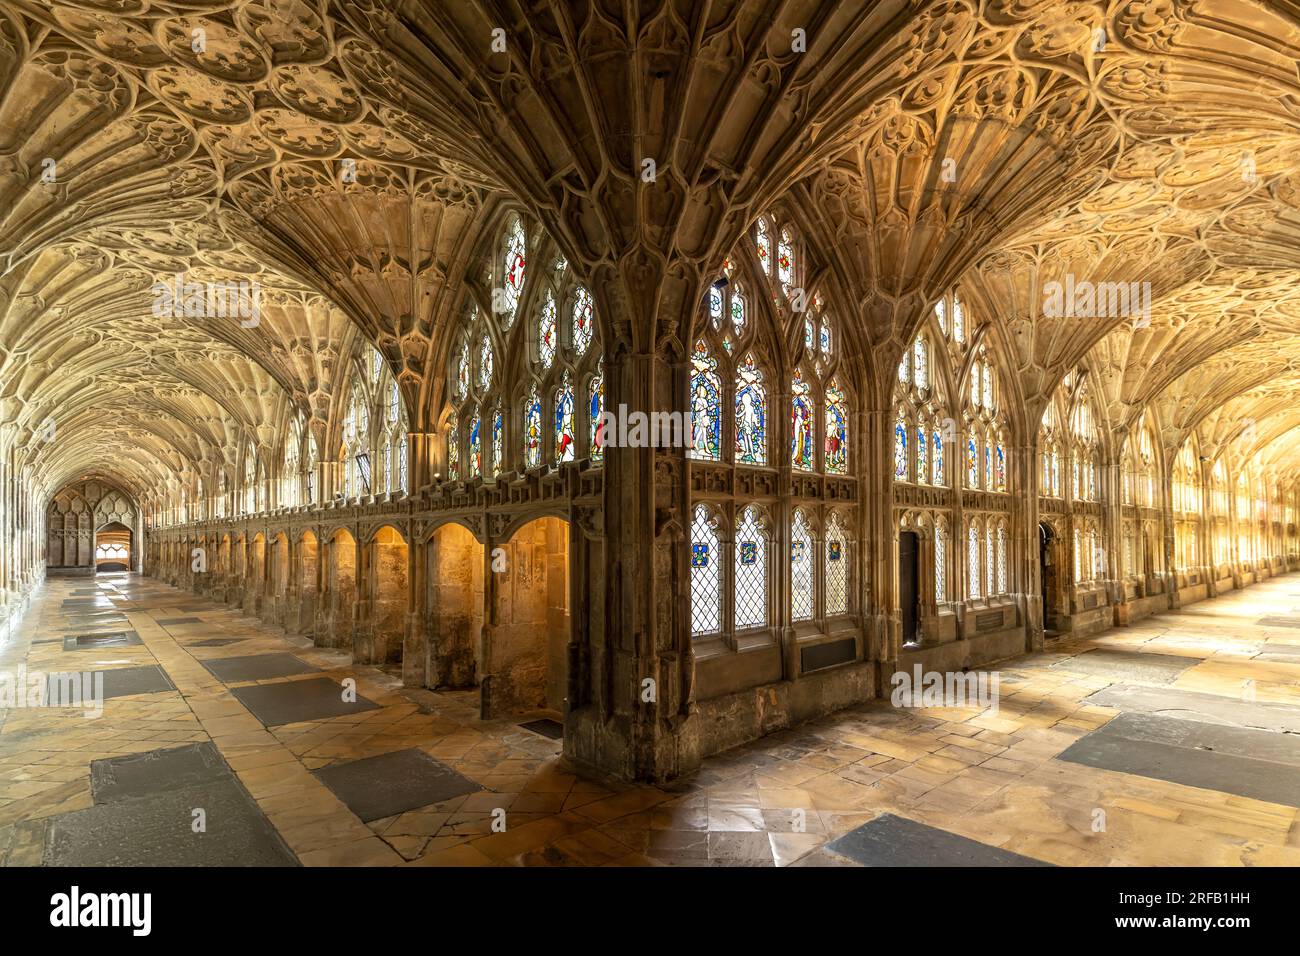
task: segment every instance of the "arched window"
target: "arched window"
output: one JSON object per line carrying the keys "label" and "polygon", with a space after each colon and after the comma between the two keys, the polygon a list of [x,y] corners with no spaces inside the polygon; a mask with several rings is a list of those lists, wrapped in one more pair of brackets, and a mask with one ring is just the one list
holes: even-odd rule
{"label": "arched window", "polygon": [[302,442],[302,418],[296,418],[293,422],[285,444],[281,485],[282,505],[286,507],[297,507],[300,503],[300,458]]}
{"label": "arched window", "polygon": [[826,387],[826,432],[825,469],[828,474],[848,474],[848,417],[846,396],[835,378],[831,378]]}
{"label": "arched window", "polygon": [[594,329],[594,309],[591,294],[584,286],[578,286],[574,291],[572,311],[572,339],[573,347],[578,356],[584,355],[591,342]]}
{"label": "arched window", "polygon": [[967,431],[966,447],[967,463],[967,488],[1002,493],[1007,491],[1004,442],[1005,418],[1000,407],[1000,391],[987,346],[982,342],[975,348],[968,370],[969,379],[967,388],[963,393],[966,397],[963,407],[963,417]]}
{"label": "arched window", "polygon": [[254,513],[257,509],[256,454],[251,444],[246,452],[244,468],[244,513]]}
{"label": "arched window", "polygon": [[501,294],[500,301],[493,305],[499,305],[500,320],[504,328],[509,329],[513,323],[524,286],[526,267],[526,245],[522,220],[515,214],[508,220],[504,239],[501,259],[500,286]]}
{"label": "arched window", "polygon": [[468,454],[467,458],[468,472],[468,479],[473,479],[481,476],[482,472],[481,423],[479,414],[476,410],[469,419],[467,439]]}
{"label": "arched window", "polygon": [[767,402],[762,373],[755,363],[752,354],[747,354],[744,360],[737,368],[735,407],[736,447],[736,463],[741,464],[763,465],[767,463]]}
{"label": "arched window", "polygon": [[305,475],[305,487],[307,504],[315,504],[317,500],[316,489],[316,473],[319,456],[317,444],[314,435],[309,433],[307,439],[307,457]]}
{"label": "arched window", "polygon": [[457,416],[453,415],[449,421],[446,432],[447,460],[448,478],[454,481],[460,479],[459,458],[459,432]]}
{"label": "arched window", "polygon": [[598,462],[603,460],[605,437],[602,431],[602,417],[604,404],[603,387],[603,368],[598,364],[596,374],[590,379],[588,390],[588,409],[590,456],[592,460]]}
{"label": "arched window", "polygon": [[811,533],[807,517],[803,509],[796,508],[791,519],[791,598],[792,620],[797,622],[812,619],[815,612],[815,599]]}
{"label": "arched window", "polygon": [[740,629],[764,626],[767,622],[768,593],[767,568],[767,538],[762,526],[758,510],[752,505],[741,512],[735,540],[734,599],[735,629]]}
{"label": "arched window", "polygon": [[968,598],[973,599],[979,599],[981,595],[981,556],[979,528],[975,521],[970,521],[968,528]]}
{"label": "arched window", "polygon": [[1046,406],[1039,431],[1038,440],[1040,452],[1040,494],[1049,497],[1060,497],[1060,437],[1057,423],[1056,398]]}
{"label": "arched window", "polygon": [[791,459],[793,468],[804,471],[812,471],[815,467],[815,430],[816,414],[810,387],[800,370],[796,369],[793,377],[791,389]]}
{"label": "arched window", "polygon": [[934,530],[934,573],[936,602],[941,605],[947,601],[947,537],[946,530],[941,524],[937,523]]}
{"label": "arched window", "polygon": [[540,467],[542,460],[542,407],[536,384],[531,384],[524,406],[523,416],[524,424],[524,447],[525,467],[530,468]]}
{"label": "arched window", "polygon": [[500,405],[494,411],[492,417],[491,446],[491,475],[494,479],[499,475],[502,469],[504,450],[504,417]]}
{"label": "arched window", "polygon": [[557,463],[574,460],[576,448],[575,427],[575,405],[573,389],[566,370],[560,387],[555,394],[554,403],[554,443],[555,459]]}
{"label": "arched window", "polygon": [[721,628],[721,587],[720,564],[718,559],[719,545],[716,522],[705,505],[697,505],[693,512],[691,536],[691,608],[692,634],[696,636],[717,633]]}
{"label": "arched window", "polygon": [[847,540],[838,511],[832,511],[828,520],[826,528],[824,581],[826,598],[826,613],[827,617],[849,613],[849,598],[847,548]]}
{"label": "arched window", "polygon": [[549,369],[555,357],[558,340],[558,329],[555,296],[548,288],[544,294],[538,318],[537,347],[538,360],[543,370]]}
{"label": "arched window", "polygon": [[1071,489],[1074,499],[1082,501],[1098,501],[1097,476],[1100,453],[1100,439],[1092,408],[1088,383],[1082,372],[1067,374],[1063,387],[1069,399],[1070,415],[1069,419],[1071,470]]}
{"label": "arched window", "polygon": [[690,456],[699,459],[716,461],[721,459],[720,381],[717,372],[717,360],[710,356],[706,343],[700,338],[692,356],[691,401],[691,439]]}

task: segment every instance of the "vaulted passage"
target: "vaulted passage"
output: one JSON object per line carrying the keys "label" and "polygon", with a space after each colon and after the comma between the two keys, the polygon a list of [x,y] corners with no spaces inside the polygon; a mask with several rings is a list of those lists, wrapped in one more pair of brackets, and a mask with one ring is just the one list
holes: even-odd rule
{"label": "vaulted passage", "polygon": [[[204,722],[209,704],[268,734],[309,772],[346,757],[422,780],[423,756],[459,763],[440,779],[502,792],[544,774],[642,793],[744,754],[793,763],[774,778],[798,789],[815,769],[871,791],[836,812],[889,805],[880,839],[924,844],[917,814],[1051,862],[1186,862],[1200,832],[1151,854],[1042,842],[1020,829],[1045,760],[1082,792],[1101,794],[1116,774],[1144,778],[1127,796],[1191,807],[1205,790],[1256,802],[1263,850],[1214,849],[1235,863],[1286,860],[1284,771],[1248,792],[1210,751],[1256,760],[1289,733],[1235,709],[1224,720],[1279,738],[1222,737],[1179,726],[1177,754],[1151,715],[1293,701],[1300,665],[1288,574],[1300,569],[1300,257],[1300,15],[1294,2],[1094,3],[808,0],[649,4],[414,2],[116,4],[58,0],[0,7],[0,650],[7,667],[73,661],[89,647],[112,647],[107,718],[127,736],[149,701],[198,705],[185,733],[229,756]],[[0,780],[0,855],[44,806]],[[376,857],[405,856],[426,833],[380,834],[352,807]],[[895,691],[930,673],[949,695],[913,709]],[[737,782],[747,823],[767,827],[760,781]],[[1058,686],[1096,677],[1114,686],[1089,704]],[[999,697],[954,700],[955,688],[999,675]],[[10,727],[43,729],[42,714],[0,715],[0,759]],[[773,862],[822,849],[771,833]],[[850,860],[878,842],[872,830],[841,845]],[[207,702],[187,660],[225,688]],[[70,773],[48,799],[86,800]],[[744,842],[704,840],[706,859]],[[629,856],[665,848],[635,837]],[[826,843],[850,829],[823,819]]]}

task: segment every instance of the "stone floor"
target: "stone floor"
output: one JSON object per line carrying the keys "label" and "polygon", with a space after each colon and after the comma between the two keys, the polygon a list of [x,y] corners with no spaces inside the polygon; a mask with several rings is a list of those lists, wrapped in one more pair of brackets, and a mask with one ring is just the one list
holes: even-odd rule
{"label": "stone floor", "polygon": [[[17,629],[0,637],[0,671],[122,670],[98,720],[71,709],[22,708],[0,711],[0,862],[12,866],[73,862],[227,862],[231,847],[248,846],[259,862],[313,865],[817,865],[979,863],[1082,865],[1300,865],[1300,755],[1300,576],[1285,576],[1227,596],[1001,665],[1001,699],[997,715],[970,709],[895,709],[886,701],[853,708],[710,759],[699,773],[666,789],[583,780],[564,767],[558,742],[507,721],[477,721],[474,694],[405,692],[394,678],[157,582],[126,575],[47,582]],[[211,792],[206,845],[191,837],[190,806]],[[357,700],[340,705],[337,682],[355,678]],[[335,715],[280,724],[274,713],[330,713]],[[90,640],[85,638],[132,631],[140,640]]]}

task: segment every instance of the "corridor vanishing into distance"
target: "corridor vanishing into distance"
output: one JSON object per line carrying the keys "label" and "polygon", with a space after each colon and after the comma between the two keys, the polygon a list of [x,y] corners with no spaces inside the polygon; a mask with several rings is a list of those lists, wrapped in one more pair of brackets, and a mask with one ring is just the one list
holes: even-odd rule
{"label": "corridor vanishing into distance", "polygon": [[[167,586],[119,573],[90,586],[58,580],[43,587],[0,665],[46,671],[84,666],[106,669],[104,714],[92,722],[81,711],[11,710],[0,729],[0,861],[9,866],[162,864],[728,866],[956,865],[1150,865],[1293,866],[1300,863],[1300,575],[1287,575],[1237,593],[1002,663],[1000,707],[898,709],[883,701],[856,706],[709,758],[698,773],[661,787],[584,780],[562,762],[559,742],[531,728],[531,719],[480,721],[473,693],[404,690],[396,677]],[[330,711],[338,696],[292,695],[293,688],[354,678],[364,711]],[[134,634],[140,641],[66,649],[68,636],[88,630]],[[191,807],[208,808],[208,832],[191,833]],[[140,754],[174,762],[174,772],[148,770]],[[91,769],[106,760],[125,768],[106,776]],[[254,688],[285,693],[254,698]]]}
{"label": "corridor vanishing into distance", "polygon": [[7,865],[301,864],[1295,865],[1300,754],[1300,0],[0,0],[0,854]]}

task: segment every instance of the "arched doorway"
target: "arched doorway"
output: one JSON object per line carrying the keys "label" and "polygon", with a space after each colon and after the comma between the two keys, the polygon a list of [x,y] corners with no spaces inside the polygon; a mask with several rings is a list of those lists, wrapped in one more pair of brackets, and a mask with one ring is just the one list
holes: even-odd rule
{"label": "arched doorway", "polygon": [[256,533],[249,546],[247,576],[244,582],[244,592],[243,607],[246,612],[257,616],[261,612],[264,598],[265,560],[265,537],[260,533]]}
{"label": "arched doorway", "polygon": [[484,572],[483,545],[462,525],[451,523],[437,528],[425,543],[427,599],[427,647],[412,648],[415,652],[427,656],[426,685],[433,688],[466,688],[476,686],[481,672],[482,631],[484,622]]}
{"label": "arched doorway", "polygon": [[1060,567],[1059,540],[1054,530],[1048,522],[1041,522],[1039,526],[1040,547],[1039,562],[1039,577],[1041,602],[1044,631],[1054,636],[1059,627],[1059,605],[1057,600],[1060,587],[1059,573]]}
{"label": "arched doorway", "polygon": [[316,536],[310,531],[304,531],[299,543],[296,572],[298,576],[298,607],[290,609],[290,615],[296,615],[290,625],[301,632],[313,637],[314,642],[318,636],[315,632],[314,623],[319,598],[318,589],[318,546]]}
{"label": "arched doorway", "polygon": [[493,554],[494,614],[485,645],[481,713],[484,718],[532,714],[546,715],[562,721],[568,706],[568,647],[571,637],[569,590],[569,524],[561,518],[545,517],[531,521],[520,528],[500,551]]}
{"label": "arched doorway", "polygon": [[270,552],[270,592],[267,603],[268,609],[267,617],[274,623],[285,625],[287,610],[287,593],[290,579],[289,572],[289,543],[286,533],[280,532],[272,540]]}
{"label": "arched doorway", "polygon": [[96,530],[94,552],[96,573],[130,571],[133,540],[133,534],[130,528],[119,522],[110,522]]}
{"label": "arched doorway", "polygon": [[393,526],[383,525],[370,539],[366,556],[367,586],[366,591],[369,598],[369,613],[358,628],[354,649],[354,662],[401,668],[408,609],[409,582],[407,542]]}
{"label": "arched doorway", "polygon": [[329,540],[328,557],[328,635],[323,642],[327,646],[351,649],[353,644],[355,603],[356,599],[356,539],[345,529],[338,529]]}

